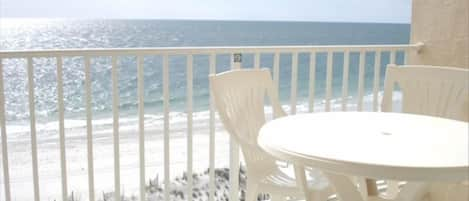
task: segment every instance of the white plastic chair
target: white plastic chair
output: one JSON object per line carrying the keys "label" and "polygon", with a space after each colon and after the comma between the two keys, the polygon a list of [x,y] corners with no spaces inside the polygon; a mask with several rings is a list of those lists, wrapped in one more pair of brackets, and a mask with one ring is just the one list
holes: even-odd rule
{"label": "white plastic chair", "polygon": [[[469,117],[469,70],[460,68],[435,66],[409,65],[398,66],[394,64],[390,64],[387,68],[386,74],[382,107],[383,112],[393,112],[393,94],[396,83],[400,88],[402,95],[402,110],[401,112],[434,116],[464,121],[468,121]],[[386,194],[390,196],[395,196],[399,190],[398,182],[394,181],[388,181],[388,185]]]}
{"label": "white plastic chair", "polygon": [[[253,70],[243,69],[229,71],[215,75],[210,75],[210,81],[211,91],[220,117],[227,131],[237,142],[240,146],[247,166],[247,186],[246,201],[253,201],[257,200],[258,193],[262,192],[270,194],[273,201],[282,200],[286,200],[287,197],[293,199],[300,199],[304,197],[303,191],[297,185],[297,181],[293,178],[282,172],[276,163],[276,159],[264,151],[258,146],[257,139],[259,130],[266,121],[264,109],[266,94],[272,107],[273,119],[287,115],[282,109],[268,69]],[[316,194],[317,192],[325,189],[328,185],[327,179],[319,175],[312,180],[308,182],[309,191]]]}
{"label": "white plastic chair", "polygon": [[460,68],[450,67],[411,65],[400,66],[392,65],[388,65],[386,76],[382,107],[382,112],[390,112],[393,110],[392,106],[392,96],[395,83],[400,87],[402,94],[402,112],[435,116],[464,121],[468,121],[469,117],[469,70]]}

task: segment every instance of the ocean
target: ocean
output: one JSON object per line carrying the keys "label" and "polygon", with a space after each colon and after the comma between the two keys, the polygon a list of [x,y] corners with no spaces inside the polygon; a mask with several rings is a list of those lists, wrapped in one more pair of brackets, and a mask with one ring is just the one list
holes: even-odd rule
{"label": "ocean", "polygon": [[[0,24],[0,50],[90,48],[166,47],[203,46],[248,46],[283,45],[343,45],[386,44],[407,44],[409,40],[410,26],[405,24],[301,22],[212,21],[148,20],[95,20],[1,19]],[[26,67],[25,60],[12,59],[4,61],[4,68],[7,121],[17,124],[25,123],[29,120]],[[43,123],[54,121],[57,117],[57,99],[55,58],[40,58],[35,60],[35,85],[36,110],[39,121]],[[67,119],[84,119],[84,72],[83,57],[66,57],[64,61],[64,84],[65,114]],[[92,59],[92,69],[93,113],[97,119],[111,115],[111,62],[109,57],[97,57]],[[125,117],[136,116],[137,100],[136,57],[131,57],[120,57],[119,89],[121,114]],[[149,114],[160,114],[162,110],[162,57],[145,57],[145,107]],[[180,112],[184,110],[186,86],[185,58],[178,56],[170,57],[170,85],[171,111]],[[208,109],[208,58],[203,56],[194,56],[194,111],[203,111]],[[282,54],[280,61],[280,87],[281,101],[286,102],[289,98],[291,71],[291,56]],[[305,101],[308,95],[307,82],[308,84],[309,58],[308,54],[299,54],[298,101]],[[341,61],[344,54],[334,54],[333,81],[334,97],[339,97],[341,92],[342,72]],[[352,53],[350,59],[350,96],[355,94],[357,85],[358,53]],[[324,98],[325,68],[317,67],[316,72],[316,96],[318,100]],[[373,53],[367,53],[366,58],[365,82],[369,83],[373,78]],[[229,55],[217,55],[217,72],[229,69]],[[261,66],[271,68],[273,64],[273,55],[261,55]],[[253,66],[253,55],[244,55],[242,66]],[[326,55],[318,53],[317,66],[325,66]],[[397,63],[402,62],[404,55],[397,53]],[[384,52],[382,67],[389,61]],[[372,85],[367,83],[365,92],[370,92]]]}
{"label": "ocean", "polygon": [[[0,50],[88,48],[169,47],[201,46],[328,45],[405,44],[409,44],[410,24],[354,23],[304,22],[232,21],[154,20],[68,20],[36,19],[0,19]],[[17,200],[30,200],[32,195],[28,97],[26,63],[25,59],[4,59],[3,63],[4,89],[13,197]],[[55,58],[35,58],[34,64],[35,98],[37,124],[40,180],[43,200],[54,200],[60,196],[60,166],[59,162],[56,63]],[[86,197],[87,180],[84,84],[84,66],[82,57],[64,57],[64,88],[67,159],[70,188]],[[96,192],[112,192],[113,165],[112,134],[111,58],[107,57],[94,57],[91,61],[93,124],[94,128]],[[119,57],[119,81],[120,109],[122,183],[132,193],[138,185],[138,144],[136,132],[137,124],[137,78],[136,57]],[[144,60],[145,121],[147,137],[147,178],[153,178],[163,170],[162,125],[163,102],[162,93],[162,56],[147,56]],[[170,69],[171,151],[171,174],[181,174],[186,164],[185,126],[186,77],[185,58],[181,56],[171,56],[169,61]],[[208,110],[209,102],[208,79],[208,56],[194,55],[194,167],[195,171],[202,171],[208,167]],[[298,63],[298,102],[300,110],[307,111],[309,63],[309,53],[300,53]],[[280,54],[280,99],[283,104],[290,104],[291,54]],[[317,53],[315,101],[319,105],[323,103],[325,89],[326,53]],[[342,53],[333,53],[333,98],[338,101],[342,92]],[[350,59],[349,93],[352,105],[357,94],[359,53],[351,52]],[[365,59],[365,95],[371,94],[374,71],[374,52],[367,52]],[[218,146],[228,140],[217,134],[217,166],[226,166],[228,146]],[[217,73],[229,69],[229,55],[217,55]],[[262,54],[260,60],[261,67],[272,68],[273,54]],[[383,84],[385,64],[389,62],[389,52],[383,52],[381,62],[381,88]],[[241,66],[253,67],[253,55],[245,54]],[[403,63],[404,57],[403,52],[397,52],[396,64]],[[222,132],[221,124],[217,124],[217,132]]]}

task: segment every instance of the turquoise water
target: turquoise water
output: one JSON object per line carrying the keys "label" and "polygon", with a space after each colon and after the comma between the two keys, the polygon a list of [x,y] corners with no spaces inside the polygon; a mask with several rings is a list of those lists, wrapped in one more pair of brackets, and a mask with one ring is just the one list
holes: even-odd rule
{"label": "turquoise water", "polygon": [[[0,50],[85,48],[164,47],[200,46],[304,45],[408,44],[409,40],[410,26],[406,24],[381,24],[298,22],[253,22],[231,21],[186,21],[164,20],[24,20],[2,19],[0,23]],[[24,59],[8,59],[3,61],[7,118],[9,122],[25,123],[29,120],[26,67]],[[36,58],[34,62],[36,114],[39,122],[49,122],[57,119],[57,91],[55,58]],[[67,119],[84,119],[84,66],[82,57],[65,57],[64,62],[64,80],[65,114]],[[111,62],[109,57],[92,57],[92,68],[93,112],[96,118],[111,117],[112,98],[111,89]],[[119,88],[121,117],[134,117],[137,113],[137,98],[136,57],[120,57]],[[144,61],[145,93],[145,114],[162,114],[162,60],[161,56],[147,56]],[[183,112],[185,108],[186,78],[185,58],[181,56],[170,56],[170,97],[171,111]],[[194,106],[196,111],[204,111],[208,109],[208,56],[194,56]],[[308,98],[309,53],[299,54],[298,91],[298,99],[301,104]],[[280,88],[281,100],[287,104],[290,94],[291,54],[282,54],[280,58]],[[324,96],[326,53],[318,53],[316,72],[316,97],[319,103]],[[335,98],[341,97],[343,53],[335,53],[333,59],[333,94]],[[358,53],[351,53],[350,58],[350,70],[349,93],[352,97],[356,94],[358,65]],[[372,86],[374,58],[374,52],[366,53],[365,92],[370,93]],[[217,55],[217,72],[229,69],[229,55]],[[272,68],[273,54],[261,54],[261,67]],[[253,55],[245,54],[242,66],[253,66]],[[389,52],[382,52],[381,68],[389,61]],[[403,53],[397,53],[397,63],[403,63]],[[381,70],[381,77],[384,77],[384,70]]]}

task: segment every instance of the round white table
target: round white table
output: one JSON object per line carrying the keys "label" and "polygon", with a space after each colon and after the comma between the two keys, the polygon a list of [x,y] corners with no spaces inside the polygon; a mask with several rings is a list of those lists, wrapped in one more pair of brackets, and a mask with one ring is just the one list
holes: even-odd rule
{"label": "round white table", "polygon": [[[258,140],[259,145],[269,153],[281,159],[297,164],[321,169],[326,173],[340,195],[341,188],[346,188],[351,186],[341,186],[345,181],[345,175],[359,176],[368,178],[397,180],[421,183],[436,182],[456,182],[467,181],[469,176],[469,136],[468,123],[459,121],[427,116],[399,113],[355,112],[327,112],[296,115],[280,118],[269,122],[261,128]],[[342,191],[351,191],[346,189]]]}

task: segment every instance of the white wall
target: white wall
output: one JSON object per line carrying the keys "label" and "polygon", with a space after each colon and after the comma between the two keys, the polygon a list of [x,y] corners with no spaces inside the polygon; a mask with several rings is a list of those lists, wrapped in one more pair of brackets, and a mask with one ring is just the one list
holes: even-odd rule
{"label": "white wall", "polygon": [[419,54],[414,53],[410,54],[409,61],[412,64],[420,64],[435,65],[452,66],[469,68],[469,0],[413,0],[411,34],[411,43],[422,42],[426,45]]}

